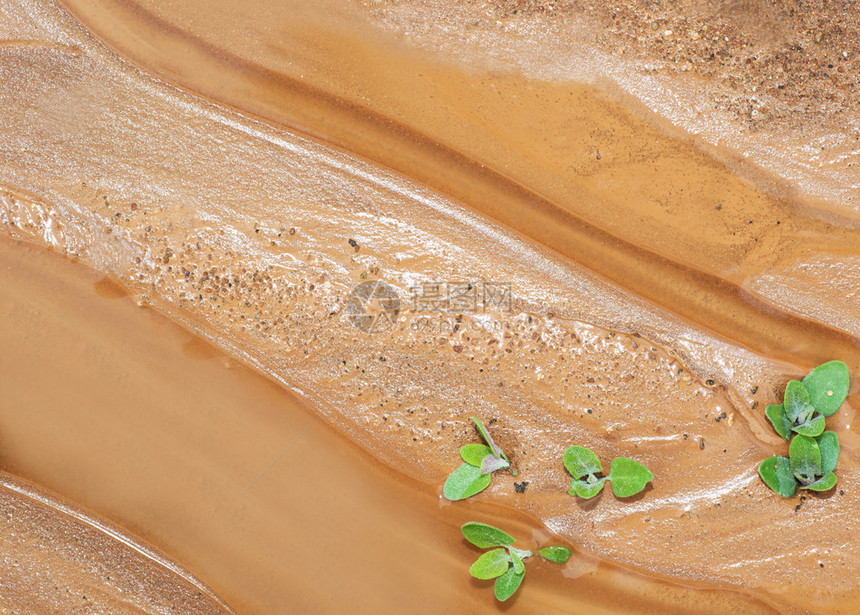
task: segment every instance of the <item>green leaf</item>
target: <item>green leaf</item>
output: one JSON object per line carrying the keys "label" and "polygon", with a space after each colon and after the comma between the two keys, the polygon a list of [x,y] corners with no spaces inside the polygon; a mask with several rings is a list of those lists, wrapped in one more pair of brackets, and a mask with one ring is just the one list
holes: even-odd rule
{"label": "green leaf", "polygon": [[564,453],[564,464],[566,468],[575,479],[579,479],[590,474],[602,473],[602,467],[598,456],[590,450],[581,446],[572,446]]}
{"label": "green leaf", "polygon": [[493,454],[497,457],[503,458],[507,461],[510,461],[507,457],[495,443],[482,421],[475,416],[471,416],[471,418],[475,424],[479,432],[487,444],[492,450]]}
{"label": "green leaf", "polygon": [[509,468],[510,464],[505,459],[496,457],[492,454],[485,457],[482,461],[480,467],[482,474],[489,474],[497,470]]}
{"label": "green leaf", "polygon": [[789,497],[793,496],[796,490],[797,482],[792,472],[789,458],[778,456],[773,456],[762,462],[759,467],[759,474],[763,481],[775,492],[784,497]]}
{"label": "green leaf", "polygon": [[785,439],[790,441],[792,424],[785,412],[784,407],[781,403],[777,405],[769,405],[766,407],[765,414],[772,424],[777,433]]}
{"label": "green leaf", "polygon": [[460,528],[464,536],[470,543],[481,548],[485,548],[509,545],[514,543],[514,538],[505,532],[490,525],[478,522],[468,522]]}
{"label": "green leaf", "polygon": [[609,478],[613,492],[616,497],[629,497],[642,491],[648,483],[653,480],[654,476],[645,466],[634,460],[622,457],[618,457],[612,461]]}
{"label": "green leaf", "polygon": [[443,487],[443,494],[448,500],[455,501],[464,499],[472,496],[484,490],[490,484],[492,475],[490,474],[482,474],[480,468],[464,463],[448,476]]}
{"label": "green leaf", "polygon": [[606,477],[602,477],[595,482],[589,482],[585,480],[572,480],[569,492],[570,495],[576,495],[585,499],[589,499],[595,496],[603,489]]}
{"label": "green leaf", "polygon": [[522,574],[524,571],[524,564],[521,558],[517,553],[513,551],[509,551],[511,559],[513,571],[517,574]]}
{"label": "green leaf", "polygon": [[491,448],[483,444],[472,443],[461,446],[460,455],[464,461],[469,464],[476,467],[480,467],[483,459],[488,455],[494,454]]}
{"label": "green leaf", "polygon": [[847,395],[850,383],[849,373],[846,364],[841,361],[831,361],[814,368],[803,380],[803,384],[808,392],[812,404],[819,413],[825,416],[831,416],[840,408]]}
{"label": "green leaf", "polygon": [[788,383],[786,388],[784,400],[784,407],[786,414],[791,422],[796,425],[801,424],[810,419],[815,410],[810,400],[809,394],[804,386],[800,381],[793,380]]}
{"label": "green leaf", "polygon": [[565,547],[557,546],[551,546],[540,549],[539,555],[545,559],[556,563],[563,564],[568,560],[571,555],[571,551]]}
{"label": "green leaf", "polygon": [[832,489],[836,485],[837,479],[836,475],[832,472],[830,472],[815,482],[804,487],[805,489],[817,491],[826,491]]}
{"label": "green leaf", "polygon": [[812,437],[819,436],[824,431],[825,425],[825,418],[819,414],[813,419],[809,420],[802,424],[791,428],[793,431],[801,435]]}
{"label": "green leaf", "polygon": [[496,598],[500,601],[505,601],[511,597],[518,589],[524,577],[524,571],[520,573],[516,573],[512,567],[496,580],[494,591]]}
{"label": "green leaf", "polygon": [[470,573],[473,577],[484,580],[492,579],[498,577],[504,573],[509,569],[511,563],[511,559],[507,551],[502,548],[497,548],[482,554],[470,568]]}
{"label": "green leaf", "polygon": [[821,456],[821,473],[826,475],[832,472],[836,469],[840,451],[840,447],[837,434],[832,431],[827,431],[816,438],[819,448]]}
{"label": "green leaf", "polygon": [[820,450],[818,444],[812,437],[798,435],[793,438],[789,448],[789,454],[792,472],[799,482],[805,485],[815,482],[817,476],[820,476],[822,467]]}

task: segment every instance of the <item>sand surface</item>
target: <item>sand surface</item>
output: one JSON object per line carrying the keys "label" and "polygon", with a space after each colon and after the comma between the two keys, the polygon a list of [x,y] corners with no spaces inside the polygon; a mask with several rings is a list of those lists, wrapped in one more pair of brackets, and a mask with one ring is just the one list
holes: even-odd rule
{"label": "sand surface", "polygon": [[[290,390],[296,401],[384,468],[436,503],[443,479],[458,463],[457,448],[475,438],[468,415],[484,416],[520,474],[503,474],[478,498],[495,520],[510,515],[544,526],[585,554],[676,585],[725,590],[696,600],[701,609],[759,609],[741,593],[786,611],[856,612],[857,457],[852,399],[829,422],[842,441],[838,488],[827,495],[781,500],[765,488],[755,474],[759,461],[786,448],[762,416],[789,379],[822,361],[837,358],[859,367],[856,272],[860,265],[850,154],[828,164],[786,172],[804,130],[826,130],[823,123],[794,124],[788,111],[751,131],[751,119],[721,99],[712,102],[725,113],[717,142],[624,83],[609,60],[583,60],[576,75],[550,70],[568,48],[554,43],[540,73],[528,50],[565,24],[600,31],[574,12],[535,29],[548,12],[497,7],[497,18],[478,19],[460,41],[444,25],[459,23],[480,7],[420,14],[407,3],[316,7],[260,2],[239,10],[191,4],[68,2],[71,14],[51,2],[1,3],[0,121],[6,128],[0,150],[0,224],[7,235],[48,246],[115,280],[140,305],[152,307],[223,352]],[[576,442],[608,458],[622,454],[644,461],[658,478],[643,495],[622,503],[607,493],[586,504],[569,497],[561,453]],[[368,320],[352,289],[396,294],[399,306]],[[255,613],[273,608],[218,583],[211,568],[203,580]],[[764,133],[789,136],[775,163],[762,153]],[[194,572],[227,560],[190,553],[177,557]],[[649,92],[692,91],[685,75],[663,72],[671,87],[650,86]],[[714,88],[726,87],[730,65],[698,76]],[[266,567],[248,573],[266,587],[289,569]],[[670,603],[664,584],[655,582],[639,591]],[[837,101],[849,127],[854,112],[849,94]],[[126,502],[117,502],[108,517],[127,518]],[[631,43],[626,52],[647,63],[649,55]],[[500,57],[516,52],[521,61],[500,68]],[[609,38],[598,51],[619,62]],[[53,489],[69,492],[66,481],[54,477]],[[148,535],[146,518],[130,529]],[[158,448],[180,448],[158,437]]]}

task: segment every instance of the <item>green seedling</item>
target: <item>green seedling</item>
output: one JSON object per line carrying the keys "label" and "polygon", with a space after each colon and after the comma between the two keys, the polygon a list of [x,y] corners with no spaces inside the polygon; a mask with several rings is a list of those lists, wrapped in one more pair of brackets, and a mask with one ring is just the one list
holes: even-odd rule
{"label": "green seedling", "polygon": [[846,399],[850,382],[847,366],[842,361],[831,361],[815,368],[801,381],[789,381],[782,404],[767,406],[765,413],[779,435],[790,442],[788,457],[780,456],[769,457],[759,465],[759,473],[763,481],[774,491],[784,497],[790,497],[794,495],[798,486],[803,489],[825,491],[833,488],[838,480],[835,474],[839,453],[838,435],[831,431],[825,431],[825,418],[834,414]]}
{"label": "green seedling", "polygon": [[790,439],[794,433],[813,437],[819,435],[823,432],[825,424],[824,416],[817,415],[809,394],[802,382],[794,380],[789,382],[786,388],[784,403],[777,405],[769,405],[766,409],[766,415],[772,423],[776,431],[786,440]]}
{"label": "green seedling", "polygon": [[571,446],[564,454],[564,465],[573,477],[569,493],[586,499],[594,497],[602,490],[606,481],[610,482],[615,497],[629,497],[642,491],[648,483],[653,480],[654,476],[645,466],[634,460],[622,457],[615,458],[611,464],[609,476],[602,476],[602,465],[596,454],[587,448],[580,446]]}
{"label": "green seedling", "polygon": [[844,402],[848,392],[850,380],[847,366],[842,361],[831,361],[812,370],[802,381],[791,380],[786,388],[783,404],[766,406],[766,415],[778,433],[786,440],[791,439],[793,433],[814,437],[821,434],[825,427],[825,418],[834,414]]}
{"label": "green seedling", "polygon": [[[499,601],[505,601],[515,593],[521,584],[525,573],[524,560],[532,556],[533,552],[513,547],[514,538],[502,530],[486,524],[477,522],[468,522],[460,528],[467,541],[480,548],[491,549],[480,556],[470,568],[470,573],[473,577],[484,580],[495,580],[494,594]],[[549,546],[539,550],[539,555],[549,561],[564,564],[572,553],[569,549],[559,546]]]}
{"label": "green seedling", "polygon": [[839,449],[838,436],[833,432],[826,432],[819,437],[797,436],[792,440],[789,450],[789,457],[792,473],[802,488],[819,491],[825,491],[834,487],[836,483],[836,476],[834,472],[838,463]]}
{"label": "green seedling", "polygon": [[443,494],[448,500],[455,501],[470,497],[484,490],[489,486],[493,472],[510,467],[510,460],[494,441],[482,421],[478,417],[470,417],[486,444],[473,443],[464,445],[460,450],[460,455],[464,463],[451,473],[446,480],[443,487]]}
{"label": "green seedling", "polygon": [[789,448],[789,457],[772,457],[761,463],[759,473],[763,480],[774,491],[785,497],[791,497],[795,492],[798,485],[805,490],[826,491],[834,487],[837,479],[834,471],[837,465],[839,453],[839,442],[835,432],[828,431],[815,438],[799,435],[793,438]]}

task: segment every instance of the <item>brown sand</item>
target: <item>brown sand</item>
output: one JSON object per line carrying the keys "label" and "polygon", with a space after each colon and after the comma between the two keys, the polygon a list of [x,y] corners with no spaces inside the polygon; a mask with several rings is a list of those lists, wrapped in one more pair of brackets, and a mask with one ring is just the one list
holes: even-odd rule
{"label": "brown sand", "polygon": [[[470,0],[454,4],[441,0],[421,1],[363,0],[374,21],[413,44],[458,58],[480,55],[502,71],[512,69],[549,80],[587,80],[632,99],[638,107],[662,117],[694,137],[709,153],[729,162],[741,174],[758,179],[763,188],[789,202],[852,218],[856,224],[860,210],[860,108],[857,95],[860,70],[860,28],[856,1],[821,0],[754,2],[679,0],[577,2],[570,0]],[[764,182],[756,170],[763,170],[771,177]]]}
{"label": "brown sand", "polygon": [[[597,90],[578,83],[527,80],[516,74],[493,71],[473,76],[464,68],[442,65],[404,50],[392,55],[390,45],[371,45],[378,32],[358,29],[335,7],[302,11],[283,3],[257,2],[236,15],[228,7],[211,4],[204,26],[192,5],[68,2],[88,26],[148,70],[254,114],[298,128],[381,163],[457,199],[632,292],[727,338],[775,358],[816,363],[854,352],[854,341],[789,317],[790,312],[828,325],[836,321],[856,335],[860,311],[837,294],[815,293],[816,308],[790,290],[824,281],[814,272],[826,255],[839,255],[847,278],[858,272],[856,225],[840,215],[770,197],[735,173],[754,171],[738,163],[726,166],[701,152],[691,140],[669,136]],[[276,33],[256,32],[263,15],[283,15]],[[758,298],[788,309],[776,313],[755,302]],[[255,43],[234,35],[237,29],[254,33]],[[758,174],[760,188],[772,187],[773,179]],[[826,318],[815,314],[827,306]],[[306,33],[319,32],[310,42]]]}
{"label": "brown sand", "polygon": [[0,502],[3,512],[0,535],[3,560],[0,566],[0,612],[38,615],[58,613],[133,613],[154,615],[163,613],[230,614],[235,612],[212,594],[211,590],[151,549],[138,543],[117,529],[55,499],[34,486],[5,474],[0,474]]}
{"label": "brown sand", "polygon": [[[241,613],[338,613],[348,604],[354,613],[385,613],[411,601],[413,613],[482,613],[494,604],[488,585],[471,581],[466,569],[477,554],[460,536],[457,526],[472,518],[501,524],[529,548],[559,541],[521,514],[481,504],[440,506],[436,485],[421,485],[383,467],[315,418],[294,396],[227,358],[212,347],[149,310],[139,308],[117,284],[47,250],[0,238],[0,311],[4,408],[1,459],[4,466],[63,493],[115,520],[192,568]],[[182,596],[183,582],[161,576],[129,593],[128,585],[154,577],[134,556],[108,557],[123,546],[103,533],[80,529],[59,504],[41,505],[8,489],[2,492],[5,512],[0,529],[4,558],[0,571],[0,603],[13,613],[87,606],[101,613],[147,612],[147,604],[172,591]],[[577,553],[564,568],[529,561],[528,581],[513,604],[512,613],[651,612],[658,605],[668,613],[771,612],[762,604],[735,594],[698,590],[657,582]],[[101,552],[100,575],[88,573]],[[179,613],[207,613],[206,609],[185,607]],[[46,372],[52,374],[57,386],[45,386]],[[59,585],[56,591],[45,585],[46,575]],[[55,558],[52,543],[64,545]],[[15,479],[2,478],[17,490]],[[124,594],[124,605],[112,597]]]}
{"label": "brown sand", "polygon": [[[708,587],[736,588],[786,609],[855,612],[853,548],[857,441],[849,405],[832,420],[844,444],[838,495],[782,501],[771,496],[754,475],[759,460],[782,449],[760,413],[790,376],[822,359],[841,358],[857,369],[856,306],[825,290],[833,272],[808,265],[824,261],[846,278],[860,251],[846,217],[781,200],[766,184],[753,185],[682,138],[665,134],[589,85],[546,83],[423,59],[372,30],[345,9],[317,13],[262,3],[241,13],[212,11],[211,21],[187,20],[197,12],[155,16],[129,4],[74,6],[86,25],[148,70],[262,117],[315,134],[377,161],[373,164],[279,126],[260,123],[153,80],[104,49],[66,15],[47,3],[34,12],[10,3],[2,10],[19,41],[4,50],[1,120],[10,127],[2,157],[0,220],[12,235],[40,240],[118,278],[142,304],[149,304],[297,392],[339,430],[400,473],[437,485],[457,462],[456,447],[474,438],[466,417],[474,412],[496,420],[497,435],[530,485],[526,495],[514,494],[511,476],[500,477],[480,499],[526,513],[590,553],[651,575]],[[604,457],[623,454],[640,458],[661,478],[643,497],[623,504],[606,495],[584,506],[568,497],[560,453],[573,441],[594,447]],[[515,302],[429,315],[409,305],[410,288],[431,281],[511,281]],[[393,329],[369,335],[355,328],[343,303],[355,283],[379,277],[397,288],[405,304]],[[242,56],[229,47],[245,18],[257,26],[255,41],[290,41],[288,50],[262,44]],[[803,301],[783,291],[805,278]],[[807,593],[793,590],[797,577],[816,582]],[[207,562],[176,553],[195,572]]]}

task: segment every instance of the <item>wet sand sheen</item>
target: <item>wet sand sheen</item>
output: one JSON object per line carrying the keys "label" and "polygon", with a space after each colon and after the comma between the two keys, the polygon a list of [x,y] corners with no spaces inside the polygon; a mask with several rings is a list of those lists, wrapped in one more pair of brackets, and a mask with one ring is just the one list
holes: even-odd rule
{"label": "wet sand sheen", "polygon": [[[154,80],[115,58],[50,2],[37,2],[40,12],[0,1],[31,45],[6,49],[0,116],[5,123],[0,220],[10,234],[43,242],[118,277],[141,303],[149,304],[304,396],[318,413],[396,471],[433,485],[440,484],[463,442],[470,440],[469,413],[497,419],[498,437],[530,484],[527,499],[515,494],[510,475],[501,475],[481,498],[527,513],[588,550],[654,575],[748,588],[802,611],[814,607],[851,612],[856,596],[842,571],[854,570],[856,490],[800,503],[775,499],[758,482],[754,466],[781,445],[760,413],[800,368],[746,352],[637,298],[413,181],[280,127],[259,123]],[[513,280],[518,301],[509,312],[497,304],[480,313],[442,316],[446,329],[416,330],[417,309],[406,308],[392,331],[370,337],[353,328],[342,300],[367,276],[393,283],[404,298],[412,285],[430,280]],[[563,495],[569,482],[558,460],[571,442],[586,444],[606,456],[622,454],[644,460],[660,478],[645,498],[624,504],[609,497],[581,506]],[[846,406],[831,422],[851,446],[840,463],[840,481],[855,485],[857,472],[852,408]],[[707,242],[687,236],[687,255],[732,243],[716,223],[693,226]],[[815,552],[810,550],[803,529],[811,518],[823,529]],[[791,591],[798,574],[815,578],[815,593]],[[667,173],[654,187],[657,193],[675,186]],[[746,189],[735,200],[767,203]],[[739,262],[721,251],[714,265]],[[689,152],[674,141],[671,149],[685,161]],[[707,535],[709,551],[696,547]]]}
{"label": "wet sand sheen", "polygon": [[[853,366],[860,366],[859,338],[818,321],[808,311],[800,316],[766,297],[767,287],[748,283],[763,271],[792,263],[815,253],[860,256],[854,222],[770,198],[680,137],[672,137],[632,113],[596,89],[580,84],[552,84],[494,72],[474,74],[428,61],[391,40],[379,43],[384,34],[362,23],[362,15],[341,5],[313,8],[261,0],[238,11],[208,5],[202,13],[192,2],[167,7],[145,1],[63,0],[63,4],[94,33],[128,59],[174,83],[359,154],[420,181],[583,266],[623,288],[733,342],[767,356],[811,367],[838,355]],[[277,26],[270,30],[258,27],[263,15]]]}
{"label": "wet sand sheen", "polygon": [[[249,371],[153,312],[138,308],[119,286],[84,267],[38,247],[0,237],[0,369],[3,391],[0,461],[4,466],[116,521],[190,567],[241,613],[338,612],[383,613],[408,602],[416,613],[481,613],[492,607],[491,589],[468,578],[467,568],[477,553],[459,538],[458,524],[474,519],[500,524],[525,543],[534,538],[545,544],[550,536],[522,515],[474,502],[439,508],[438,486],[409,481],[382,467],[310,414],[294,396]],[[564,569],[530,560],[526,584],[507,612],[516,613],[770,613],[769,607],[737,594],[685,588],[640,577],[577,553]]]}

